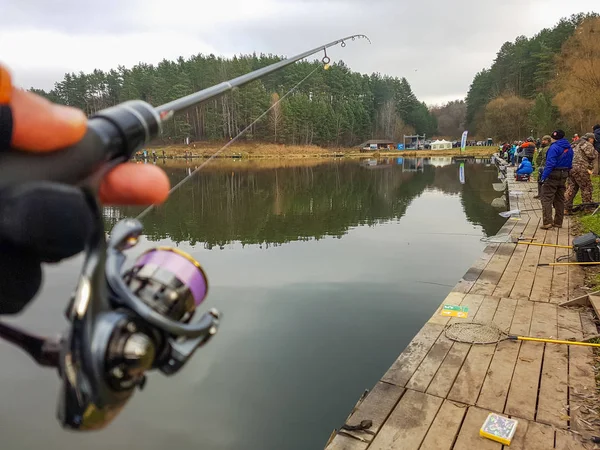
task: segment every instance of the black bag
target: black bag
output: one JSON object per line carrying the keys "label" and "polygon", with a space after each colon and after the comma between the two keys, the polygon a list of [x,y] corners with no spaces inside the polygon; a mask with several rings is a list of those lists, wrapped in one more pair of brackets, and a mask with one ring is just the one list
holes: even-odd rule
{"label": "black bag", "polygon": [[600,237],[594,233],[591,232],[573,239],[573,249],[576,255],[577,262],[600,262]]}

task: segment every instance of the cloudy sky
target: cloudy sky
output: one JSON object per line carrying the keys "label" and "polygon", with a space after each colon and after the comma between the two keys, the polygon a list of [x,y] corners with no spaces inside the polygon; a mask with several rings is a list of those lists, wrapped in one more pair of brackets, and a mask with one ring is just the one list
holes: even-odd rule
{"label": "cloudy sky", "polygon": [[475,72],[491,64],[501,44],[522,34],[532,36],[541,29],[553,25],[562,17],[579,12],[600,11],[598,0],[403,0],[107,0],[101,2],[84,0],[0,0],[3,6],[0,16],[0,61],[9,65],[19,86],[50,89],[68,71],[108,69],[121,65],[130,66],[142,61],[151,63],[202,52],[228,56],[255,51],[289,56],[349,34],[364,33],[371,37],[372,45],[360,40],[329,52],[333,60],[343,59],[353,70],[366,73],[377,72],[407,78],[419,98],[431,104],[464,97]]}

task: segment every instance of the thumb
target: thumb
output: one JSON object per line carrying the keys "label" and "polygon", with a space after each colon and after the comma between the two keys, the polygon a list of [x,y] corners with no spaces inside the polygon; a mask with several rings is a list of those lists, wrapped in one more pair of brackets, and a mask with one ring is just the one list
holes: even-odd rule
{"label": "thumb", "polygon": [[13,120],[13,129],[11,146],[22,150],[43,151],[56,150],[73,144],[82,139],[86,131],[87,120],[83,112],[75,108],[53,104],[41,96],[12,87],[10,83],[10,74],[6,69],[0,66],[0,90],[9,91],[0,97],[8,97],[12,112]]}

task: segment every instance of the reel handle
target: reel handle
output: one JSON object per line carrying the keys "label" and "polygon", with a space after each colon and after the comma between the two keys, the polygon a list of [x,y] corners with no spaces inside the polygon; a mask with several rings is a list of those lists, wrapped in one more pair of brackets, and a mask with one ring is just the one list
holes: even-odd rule
{"label": "reel handle", "polygon": [[85,181],[108,164],[124,162],[130,158],[132,154],[148,143],[161,132],[161,121],[159,115],[150,104],[137,100],[126,102],[98,112],[88,120],[88,129],[82,140],[72,146],[53,152],[34,153],[12,149],[0,153],[0,189],[32,181],[49,181],[77,185]]}

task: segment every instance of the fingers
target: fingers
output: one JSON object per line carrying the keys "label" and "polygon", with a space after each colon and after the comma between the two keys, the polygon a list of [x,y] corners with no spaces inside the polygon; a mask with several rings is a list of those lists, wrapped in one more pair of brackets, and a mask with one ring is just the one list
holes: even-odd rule
{"label": "fingers", "polygon": [[87,120],[83,112],[74,108],[54,104],[36,94],[13,88],[11,104],[14,125],[13,126],[12,146],[19,149],[37,151],[47,151],[59,149],[73,144],[82,139],[86,131]]}
{"label": "fingers", "polygon": [[133,163],[126,163],[118,166],[107,174],[104,178],[99,193],[100,201],[105,204],[120,204],[143,205],[162,203],[166,200],[170,186],[169,180],[166,174],[158,167],[151,165],[141,165]]}

